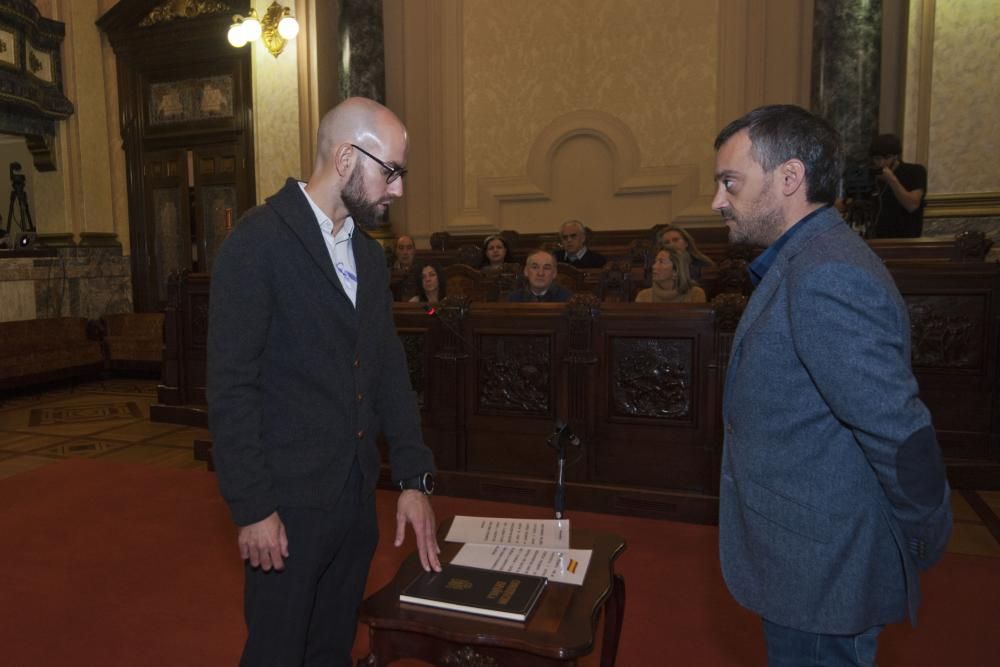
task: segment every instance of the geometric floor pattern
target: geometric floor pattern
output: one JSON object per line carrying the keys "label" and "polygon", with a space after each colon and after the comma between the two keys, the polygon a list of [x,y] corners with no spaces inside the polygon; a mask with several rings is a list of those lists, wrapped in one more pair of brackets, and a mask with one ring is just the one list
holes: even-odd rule
{"label": "geometric floor pattern", "polygon": [[[65,387],[49,388],[34,394],[0,395],[0,479],[8,477],[70,457],[100,458],[181,468],[206,469],[206,464],[193,458],[193,441],[210,439],[209,430],[178,425],[149,422],[149,406],[156,402],[158,380],[118,378]],[[962,491],[953,492],[951,501],[956,525],[947,550],[956,553],[1000,558],[1000,491]]]}
{"label": "geometric floor pattern", "polygon": [[36,393],[20,393],[14,396],[0,396],[0,478],[8,477],[67,458],[102,458],[183,468],[205,469],[205,463],[194,460],[192,444],[195,439],[208,439],[208,430],[177,425],[149,422],[149,406],[156,402],[158,380],[149,379],[117,378],[62,387],[47,388]]}

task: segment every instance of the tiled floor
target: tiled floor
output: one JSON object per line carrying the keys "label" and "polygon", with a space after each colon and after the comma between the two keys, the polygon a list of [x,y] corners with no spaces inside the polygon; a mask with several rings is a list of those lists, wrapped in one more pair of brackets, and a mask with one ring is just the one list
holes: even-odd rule
{"label": "tiled floor", "polygon": [[208,430],[149,422],[149,406],[156,402],[156,381],[141,379],[111,379],[67,388],[50,389],[40,393],[0,399],[0,479],[71,457],[97,458],[164,465],[181,468],[205,468],[205,463],[193,459],[192,443],[195,438],[208,438]]}
{"label": "tiled floor", "polygon": [[[149,422],[149,406],[156,402],[156,381],[140,379],[111,379],[67,388],[50,389],[37,393],[0,398],[0,479],[40,467],[70,457],[100,458],[181,468],[205,468],[205,463],[194,460],[192,446],[194,438],[208,439],[208,430]],[[1000,557],[1000,535],[994,533],[1000,525],[1000,491],[971,491],[973,504],[967,499],[969,491],[953,493],[952,502],[955,519],[955,527],[949,547],[950,552],[972,555]]]}

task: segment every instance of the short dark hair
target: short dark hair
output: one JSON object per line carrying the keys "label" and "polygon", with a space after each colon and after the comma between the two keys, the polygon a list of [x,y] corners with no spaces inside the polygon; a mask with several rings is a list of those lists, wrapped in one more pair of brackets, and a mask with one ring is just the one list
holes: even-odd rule
{"label": "short dark hair", "polygon": [[507,241],[499,234],[490,234],[485,239],[481,247],[480,262],[480,268],[490,266],[490,261],[487,255],[487,249],[490,243],[495,240],[499,241],[503,244],[505,251],[504,263],[513,263],[514,261],[510,246]]}
{"label": "short dark hair", "polygon": [[787,160],[798,159],[806,166],[806,200],[812,203],[832,204],[839,195],[844,163],[843,145],[836,129],[825,120],[800,107],[793,105],[771,105],[757,108],[726,126],[718,135],[714,144],[716,151],[738,132],[747,129],[751,143],[751,155],[765,172],[770,172]]}
{"label": "short dark hair", "polygon": [[896,135],[890,134],[880,134],[870,143],[869,156],[897,156],[901,155],[902,151],[901,141]]}

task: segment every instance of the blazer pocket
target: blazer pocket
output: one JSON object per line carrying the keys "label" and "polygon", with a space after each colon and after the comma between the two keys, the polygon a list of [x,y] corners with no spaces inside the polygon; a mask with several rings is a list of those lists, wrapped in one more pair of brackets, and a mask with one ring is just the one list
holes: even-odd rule
{"label": "blazer pocket", "polygon": [[818,510],[790,499],[747,479],[741,486],[745,506],[767,520],[801,536],[820,543],[829,543],[832,539],[832,525],[830,516]]}

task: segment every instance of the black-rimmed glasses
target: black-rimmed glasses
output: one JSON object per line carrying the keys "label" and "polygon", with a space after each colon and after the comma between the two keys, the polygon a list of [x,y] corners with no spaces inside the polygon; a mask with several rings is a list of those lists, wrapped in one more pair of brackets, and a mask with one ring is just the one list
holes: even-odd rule
{"label": "black-rimmed glasses", "polygon": [[351,146],[376,162],[386,171],[386,183],[390,184],[399,178],[404,177],[407,173],[407,169],[400,167],[391,165],[378,158],[352,142]]}

